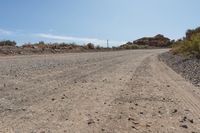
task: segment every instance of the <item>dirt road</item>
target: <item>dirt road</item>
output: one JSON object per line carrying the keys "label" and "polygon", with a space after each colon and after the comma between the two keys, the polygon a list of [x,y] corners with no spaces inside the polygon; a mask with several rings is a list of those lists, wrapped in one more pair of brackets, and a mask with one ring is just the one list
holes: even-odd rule
{"label": "dirt road", "polygon": [[200,88],[196,88],[174,72],[157,58],[158,54],[167,50],[137,50],[135,51],[101,52],[93,53],[77,53],[67,54],[31,56],[0,57],[0,132],[5,133],[71,133],[168,133],[200,133]]}

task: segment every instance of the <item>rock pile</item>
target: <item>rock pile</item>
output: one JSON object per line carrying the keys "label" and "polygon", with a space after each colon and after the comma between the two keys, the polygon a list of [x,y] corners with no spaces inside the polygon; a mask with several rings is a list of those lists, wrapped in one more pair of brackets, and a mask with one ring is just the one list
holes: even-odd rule
{"label": "rock pile", "polygon": [[187,58],[182,56],[174,55],[170,52],[166,52],[168,53],[164,53],[160,55],[160,59],[163,61],[175,71],[180,74],[185,78],[193,83],[194,85],[199,86],[200,86],[200,61],[199,59],[191,58]]}

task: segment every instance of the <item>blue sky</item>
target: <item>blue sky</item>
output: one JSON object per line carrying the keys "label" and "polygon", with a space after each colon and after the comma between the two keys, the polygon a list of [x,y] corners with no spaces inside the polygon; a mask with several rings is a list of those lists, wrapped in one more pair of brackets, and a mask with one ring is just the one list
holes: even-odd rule
{"label": "blue sky", "polygon": [[105,46],[107,38],[110,40],[110,45],[118,45],[124,42],[131,41],[144,36],[153,36],[157,34],[162,34],[173,39],[177,39],[183,37],[186,30],[200,26],[200,19],[199,10],[200,0],[0,0],[0,40],[7,39],[15,40],[20,44],[27,42],[37,42],[41,40],[48,42],[74,42],[82,44],[84,43],[91,42]]}

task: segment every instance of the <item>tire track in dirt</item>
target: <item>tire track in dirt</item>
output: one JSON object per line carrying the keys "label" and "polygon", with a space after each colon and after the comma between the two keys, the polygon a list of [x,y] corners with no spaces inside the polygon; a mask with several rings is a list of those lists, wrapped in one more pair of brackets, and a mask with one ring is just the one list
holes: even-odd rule
{"label": "tire track in dirt", "polygon": [[[68,84],[74,84],[74,81],[79,82],[77,81],[85,78],[88,76],[94,75],[95,74],[105,69],[105,68],[107,69],[113,65],[113,64],[108,63],[111,62],[115,64],[119,64],[122,63],[119,58],[122,56],[117,56],[117,57],[110,59],[101,61],[96,63],[88,64],[84,66],[82,66],[82,70],[84,70],[84,72],[87,72],[85,73],[81,73],[80,75],[80,73],[77,75],[73,75],[78,71],[77,69],[79,68],[77,68],[66,75],[70,77],[70,80],[69,77],[67,81],[65,81],[65,83],[66,85],[62,84],[62,88],[67,87],[67,83]],[[62,90],[57,91],[59,92],[55,92],[49,93],[48,91],[48,93],[44,95],[44,94],[40,97],[39,98],[38,96],[37,101],[36,101],[31,101],[35,103],[33,104],[37,104],[37,102],[38,101],[41,102],[44,98],[42,97],[48,97],[46,96],[50,97],[56,93],[61,93]],[[57,79],[54,79],[54,81],[56,80],[58,81],[64,77],[66,73],[64,72],[60,73],[55,73],[57,74],[51,76],[55,77],[56,76],[59,76],[55,78]],[[102,63],[107,65],[102,66],[97,69],[96,66],[97,65],[99,64],[97,63],[102,64]],[[53,83],[53,81],[47,81],[47,82],[43,82],[44,85],[48,82],[49,85],[51,86],[50,82],[51,83]],[[38,88],[34,88],[32,92],[30,89],[27,93],[34,93],[35,89],[37,89]],[[12,125],[12,123],[16,123],[13,121],[15,120],[11,120],[14,122],[9,122],[10,125]],[[89,71],[85,71],[85,69],[86,69],[89,68],[91,69]],[[31,85],[29,86],[24,86],[28,88],[31,86]],[[21,118],[18,118],[18,120],[16,120],[14,121],[18,121]],[[19,117],[19,113],[18,111],[18,116],[16,117]],[[60,77],[62,78],[57,78]],[[20,92],[23,93],[25,92]],[[11,113],[10,111],[9,113]],[[21,112],[23,113],[25,112]],[[23,118],[23,114],[22,115]],[[41,85],[40,86],[41,88]]]}
{"label": "tire track in dirt", "polygon": [[[132,132],[136,133],[159,132],[168,133],[177,132],[186,133],[199,132],[199,120],[198,116],[199,110],[199,98],[198,91],[193,92],[196,88],[189,84],[175,73],[168,68],[157,59],[157,55],[167,50],[138,50],[134,51],[123,51],[85,54],[81,53],[63,55],[55,55],[49,64],[46,56],[34,56],[33,64],[38,64],[42,67],[38,70],[28,65],[25,71],[33,70],[34,71],[25,73],[26,77],[19,77],[15,79],[14,75],[10,75],[10,80],[8,72],[7,79],[18,83],[25,89],[12,91],[9,88],[7,93],[11,95],[10,99],[4,95],[0,95],[0,107],[4,104],[2,99],[7,98],[9,103],[16,103],[12,96],[16,98],[20,102],[20,97],[27,97],[27,101],[18,104],[19,107],[13,106],[13,110],[7,111],[0,109],[0,132],[35,132],[33,133],[47,132],[51,133],[56,132],[72,132],[91,133],[96,132],[105,133],[127,133]],[[8,57],[8,64],[16,61],[15,57]],[[21,57],[29,63],[32,57]],[[180,124],[187,124],[187,128],[180,127]],[[43,57],[46,60],[44,65],[41,65]],[[42,80],[44,78],[44,82],[37,82],[38,79]],[[190,112],[184,111],[191,107]],[[20,70],[17,65],[16,64],[15,69]],[[22,110],[16,111],[18,108],[22,108]],[[56,65],[56,64],[61,62],[62,65]],[[53,87],[58,89],[52,91]],[[13,83],[8,87],[13,87]],[[56,67],[57,68],[50,67],[55,65]],[[182,123],[180,121],[185,119]],[[27,79],[23,81],[27,76]],[[2,62],[0,58],[0,63]]]}

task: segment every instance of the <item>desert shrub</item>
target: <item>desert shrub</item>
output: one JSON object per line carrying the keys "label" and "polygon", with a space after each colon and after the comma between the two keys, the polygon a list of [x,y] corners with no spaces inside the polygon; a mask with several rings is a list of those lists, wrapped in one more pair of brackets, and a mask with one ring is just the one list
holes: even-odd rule
{"label": "desert shrub", "polygon": [[141,45],[133,44],[131,45],[125,45],[121,48],[130,49],[145,49],[149,47],[146,45]]}
{"label": "desert shrub", "polygon": [[103,49],[103,47],[102,47],[98,45],[97,44],[96,49],[99,50]]}
{"label": "desert shrub", "polygon": [[178,40],[180,41],[175,42],[172,48],[172,52],[175,54],[187,55],[185,56],[187,56],[200,58],[200,33],[198,33],[193,35],[189,38],[191,39]]}
{"label": "desert shrub", "polygon": [[192,36],[197,34],[200,33],[200,27],[199,27],[195,29],[191,29],[187,30],[186,35],[186,39],[189,40],[193,37]]}
{"label": "desert shrub", "polygon": [[3,41],[0,41],[0,46],[16,46],[16,42],[14,41],[7,40]]}
{"label": "desert shrub", "polygon": [[88,49],[95,49],[95,48],[94,44],[90,43],[88,43],[87,46]]}

